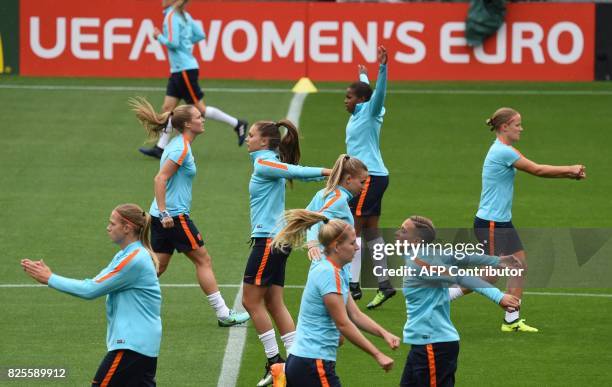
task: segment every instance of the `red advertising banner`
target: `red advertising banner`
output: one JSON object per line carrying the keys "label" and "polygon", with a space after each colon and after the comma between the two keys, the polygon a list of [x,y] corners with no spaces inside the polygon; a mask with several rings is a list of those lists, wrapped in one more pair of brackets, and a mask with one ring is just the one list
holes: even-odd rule
{"label": "red advertising banner", "polygon": [[[481,47],[474,49],[467,46],[464,34],[468,4],[428,3],[384,4],[328,3],[192,2],[187,9],[194,19],[202,23],[207,39],[194,46],[194,55],[198,59],[203,77],[218,78],[293,80],[305,75],[315,80],[350,80],[354,78],[357,64],[376,63],[376,46],[384,44],[390,53],[390,80],[538,80],[593,81],[594,62],[595,4],[549,3],[509,4],[506,21],[502,28]],[[166,48],[150,37],[154,27],[161,28],[163,15],[159,2],[144,0],[107,0],[103,2],[87,2],[79,0],[20,0],[20,58],[22,75],[41,76],[166,77],[169,71]]]}

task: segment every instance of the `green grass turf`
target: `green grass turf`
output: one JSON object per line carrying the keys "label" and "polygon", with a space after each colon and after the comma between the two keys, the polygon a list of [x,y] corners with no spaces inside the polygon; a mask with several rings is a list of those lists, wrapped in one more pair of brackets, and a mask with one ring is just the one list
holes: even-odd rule
{"label": "green grass turf", "polygon": [[[589,178],[582,182],[540,179],[518,174],[513,217],[518,227],[610,227],[612,223],[610,134],[612,95],[524,95],[388,94],[382,138],[383,155],[391,175],[391,184],[385,196],[382,225],[395,228],[406,216],[417,213],[428,216],[440,227],[470,227],[479,199],[481,162],[492,139],[483,120],[499,106],[513,106],[523,113],[525,132],[517,148],[534,161],[553,164],[586,163]],[[140,155],[135,149],[143,143],[143,132],[125,105],[129,96],[144,95],[159,106],[163,92],[0,90],[1,141],[0,206],[3,212],[0,234],[4,265],[0,266],[0,283],[31,283],[18,266],[21,257],[42,258],[58,273],[79,278],[90,277],[107,264],[116,250],[103,231],[110,211],[119,202],[136,202],[148,209],[152,196],[152,179],[159,164]],[[500,385],[603,385],[612,378],[609,315],[612,298],[527,296],[523,312],[542,332],[536,335],[503,335],[498,331],[502,312],[485,299],[472,295],[453,304],[453,318],[462,337],[457,381],[460,386]],[[102,300],[86,302],[42,288],[0,289],[2,308],[0,366],[68,366],[69,380],[48,385],[84,385],[90,380],[104,353],[105,314]],[[239,284],[248,253],[248,182],[250,167],[246,150],[237,148],[232,130],[208,120],[205,134],[193,144],[199,172],[194,183],[193,218],[208,242],[219,284]],[[213,314],[198,288],[163,288],[164,335],[158,371],[159,385],[194,386],[216,385],[228,332],[217,327]],[[343,111],[342,93],[320,93],[307,97],[301,120],[304,165],[330,165],[344,149],[344,129],[348,115]],[[349,343],[339,350],[338,373],[346,386],[397,386],[408,347],[403,345],[395,354],[396,368],[385,376],[371,359]],[[206,102],[251,121],[284,117],[291,93],[237,93],[209,92]],[[473,83],[391,83],[390,89],[469,90],[579,90],[612,91],[612,85],[604,83],[573,84]],[[3,77],[0,83],[123,86],[164,86],[163,80],[45,79]],[[262,374],[264,355],[254,330],[250,325],[238,385],[253,386]],[[379,310],[368,313],[399,336],[405,319],[404,302],[399,295]],[[161,283],[195,283],[193,266],[182,256],[176,255]],[[304,207],[321,184],[297,183],[287,196],[287,208]],[[302,251],[292,254],[287,271],[287,284],[304,285],[307,263]],[[288,82],[205,81],[204,88],[255,87],[290,88]],[[302,289],[287,289],[286,301],[294,317],[297,313]],[[229,305],[233,302],[236,288],[222,290]],[[321,84],[322,89],[341,89],[344,84]],[[10,386],[35,384],[10,382]],[[368,292],[362,305],[374,295]]]}

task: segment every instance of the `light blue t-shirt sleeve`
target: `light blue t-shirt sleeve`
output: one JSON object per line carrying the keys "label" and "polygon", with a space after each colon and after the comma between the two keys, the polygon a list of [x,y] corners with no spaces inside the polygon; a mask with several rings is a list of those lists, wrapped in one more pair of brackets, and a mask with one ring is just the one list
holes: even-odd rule
{"label": "light blue t-shirt sleeve", "polygon": [[370,114],[375,117],[381,114],[384,106],[387,84],[387,66],[380,63],[379,67],[378,78],[377,77],[376,87],[373,93],[369,104]]}
{"label": "light blue t-shirt sleeve", "polygon": [[200,24],[195,22],[191,17],[189,17],[189,21],[192,32],[191,41],[192,43],[196,43],[206,38],[206,36]]}
{"label": "light blue t-shirt sleeve", "polygon": [[177,49],[180,45],[180,30],[181,26],[179,20],[179,16],[176,15],[174,11],[170,11],[173,13],[167,17],[163,27],[163,32],[157,38],[160,43],[166,46],[171,49]]}
{"label": "light blue t-shirt sleeve", "polygon": [[258,159],[255,164],[254,171],[256,175],[272,178],[299,179],[304,179],[321,178],[323,175],[323,168],[307,167],[274,161]]}
{"label": "light blue t-shirt sleeve", "polygon": [[[333,269],[331,270],[323,270],[315,277],[316,283],[316,287],[321,297],[325,296],[327,294],[333,293],[342,294],[341,285],[339,274],[340,273]],[[326,264],[322,262],[321,264]]]}
{"label": "light blue t-shirt sleeve", "polygon": [[499,163],[507,167],[511,166],[521,157],[520,154],[510,147],[508,146],[500,146],[495,149],[491,156],[492,161]]}
{"label": "light blue t-shirt sleeve", "polygon": [[133,255],[129,255],[116,265],[110,265],[99,273],[97,276],[92,279],[79,280],[63,277],[56,274],[52,274],[48,282],[48,286],[57,290],[63,292],[85,299],[93,299],[110,293],[122,289],[128,288],[134,280],[139,274],[137,259],[134,259],[138,252]]}
{"label": "light blue t-shirt sleeve", "polygon": [[370,83],[368,78],[367,74],[363,73],[360,73],[359,78],[360,81],[368,84]]}
{"label": "light blue t-shirt sleeve", "polygon": [[181,166],[184,162],[189,150],[187,147],[186,149],[183,143],[180,147],[168,150],[168,154],[167,159],[171,160],[178,165]]}

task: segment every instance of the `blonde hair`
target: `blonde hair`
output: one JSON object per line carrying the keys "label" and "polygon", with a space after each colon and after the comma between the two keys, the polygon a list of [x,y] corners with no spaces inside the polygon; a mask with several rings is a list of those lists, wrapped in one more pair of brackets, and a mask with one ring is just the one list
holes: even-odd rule
{"label": "blonde hair", "polygon": [[151,216],[143,210],[140,206],[130,203],[122,204],[118,206],[113,210],[119,214],[123,224],[129,224],[133,226],[140,242],[149,253],[150,254],[156,270],[157,272],[159,268],[159,260],[152,248],[150,241]]}
{"label": "blonde hair", "polygon": [[345,154],[341,154],[336,161],[327,182],[323,196],[325,196],[336,189],[342,179],[347,175],[356,176],[363,171],[367,172],[368,170],[364,163],[358,159]]}
{"label": "blonde hair", "polygon": [[511,121],[513,117],[520,113],[515,110],[508,107],[503,107],[498,109],[494,112],[492,116],[485,121],[487,126],[489,126],[491,131],[499,129],[503,124],[507,124]]}
{"label": "blonde hair", "polygon": [[156,140],[168,125],[169,121],[172,127],[181,133],[184,131],[186,123],[192,120],[193,109],[197,109],[192,105],[183,105],[176,107],[172,112],[157,113],[151,104],[143,97],[138,97],[127,100],[129,105],[139,121],[146,131],[150,140]]}
{"label": "blonde hair", "polygon": [[428,218],[422,216],[414,215],[409,218],[415,226],[418,234],[422,241],[426,243],[430,243],[434,241],[436,236],[436,232],[435,227],[432,221]]}
{"label": "blonde hair", "polygon": [[311,211],[304,209],[294,209],[285,212],[284,216],[286,223],[285,227],[276,235],[272,242],[272,247],[276,249],[282,249],[287,246],[294,248],[295,247],[303,247],[306,230],[320,222],[324,223],[319,230],[318,239],[320,243],[324,246],[326,255],[331,244],[344,242],[348,237],[347,231],[351,226],[347,223],[338,219],[330,219],[321,213]]}

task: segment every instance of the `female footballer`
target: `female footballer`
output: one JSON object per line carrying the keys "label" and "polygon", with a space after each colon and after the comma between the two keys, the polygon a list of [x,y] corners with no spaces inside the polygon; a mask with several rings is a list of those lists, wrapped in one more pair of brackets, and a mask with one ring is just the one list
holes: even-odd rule
{"label": "female footballer", "polygon": [[204,118],[199,110],[192,105],[180,105],[170,112],[156,113],[150,103],[144,98],[130,100],[131,105],[138,119],[152,137],[156,136],[167,127],[172,127],[178,131],[179,135],[175,136],[164,150],[160,162],[160,170],[154,179],[154,199],[151,206],[152,224],[151,236],[153,249],[157,255],[160,263],[158,273],[160,277],[165,271],[175,250],[185,254],[195,265],[197,279],[211,306],[215,311],[219,326],[227,327],[242,323],[250,319],[247,313],[239,313],[228,308],[218,288],[212,265],[212,259],[204,245],[203,238],[190,217],[192,197],[192,182],[196,172],[196,166],[191,146],[196,137],[204,132]]}
{"label": "female footballer", "polygon": [[[389,183],[388,171],[383,162],[380,147],[380,133],[385,111],[384,104],[387,82],[387,50],[381,45],[378,49],[379,72],[376,87],[374,92],[369,84],[367,73],[364,66],[359,66],[360,80],[350,85],[347,89],[344,101],[345,106],[350,115],[346,128],[346,136],[347,154],[364,162],[368,169],[369,175],[360,194],[351,199],[350,205],[355,221],[358,248],[351,265],[351,293],[354,299],[360,299],[362,294],[359,284],[361,268],[361,260],[362,232],[368,247],[384,242],[378,232],[378,227],[383,195]],[[379,289],[374,299],[366,306],[370,309],[378,307],[397,293],[387,278],[379,277]]]}
{"label": "female footballer", "polygon": [[155,386],[155,378],[162,331],[161,316],[161,293],[156,271],[158,264],[157,257],[152,251],[149,236],[151,217],[135,204],[123,204],[116,207],[111,213],[107,229],[110,239],[122,249],[115,255],[107,267],[92,279],[79,280],[63,277],[54,273],[43,261],[22,260],[21,265],[27,274],[39,282],[64,293],[90,300],[107,294],[106,309],[108,322],[106,339],[108,352],[102,361],[93,379],[92,386]]}
{"label": "female footballer", "polygon": [[[414,275],[405,277],[403,288],[407,310],[407,319],[404,329],[404,342],[411,345],[401,379],[400,386],[420,387],[439,386],[451,387],[455,385],[455,375],[459,350],[459,335],[450,318],[450,299],[447,287],[458,284],[478,292],[503,308],[517,308],[520,300],[511,294],[505,294],[478,277],[462,277],[450,275],[451,271],[447,273],[441,271],[451,266],[479,266],[484,265],[513,268],[521,268],[520,261],[513,256],[498,257],[482,255],[468,255],[460,259],[450,255],[423,255],[412,252],[406,258],[406,267],[413,270]],[[397,240],[414,245],[432,243],[435,239],[436,231],[430,219],[419,216],[412,216],[403,222],[396,234]],[[421,268],[436,267],[437,271],[422,272]]]}
{"label": "female footballer", "polygon": [[[311,181],[321,180],[332,172],[328,169],[299,166],[300,153],[298,131],[289,120],[282,120],[278,122],[260,121],[251,126],[247,140],[247,146],[254,168],[249,185],[251,225],[253,246],[245,271],[242,303],[251,316],[254,326],[263,345],[267,359],[264,376],[257,385],[264,386],[273,383],[269,368],[273,364],[284,362],[279,353],[275,332],[270,316],[274,320],[286,349],[291,347],[295,334],[295,324],[283,301],[283,291],[286,262],[291,249],[273,249],[271,243],[277,231],[285,206],[285,188],[287,180],[296,179]],[[286,129],[286,134],[281,136],[281,128]]]}
{"label": "female footballer", "polygon": [[[340,386],[340,381],[335,372],[336,354],[341,335],[368,354],[372,356],[383,370],[388,371],[393,367],[393,360],[378,349],[361,333],[360,329],[384,339],[391,349],[396,349],[399,345],[400,339],[387,331],[360,310],[349,294],[349,271],[347,266],[352,260],[357,247],[355,231],[351,225],[339,219],[330,219],[321,213],[304,210],[290,210],[285,214],[286,225],[273,240],[273,246],[280,248],[287,246],[293,247],[302,245],[305,231],[319,222],[323,222],[318,235],[318,240],[324,249],[325,258],[319,263],[311,266],[301,301],[295,342],[289,351],[290,354],[285,365],[285,371],[287,386],[311,387],[318,386]],[[281,378],[282,366],[275,365],[274,370],[275,378]]]}
{"label": "female footballer", "polygon": [[[205,105],[203,100],[204,94],[198,83],[199,67],[197,60],[193,55],[193,45],[206,38],[201,26],[197,24],[185,8],[189,0],[161,0],[164,11],[163,32],[155,28],[153,35],[156,40],[167,47],[171,73],[167,83],[166,94],[162,107],[163,112],[170,112],[176,107],[182,98],[187,104],[193,105],[207,118],[225,123],[233,127],[238,137],[238,145],[241,146],[245,138],[245,132],[248,125],[245,121],[236,119],[217,108]],[[160,159],[164,149],[169,142],[172,128],[168,127],[162,131],[156,145],[151,148],[140,148],[140,153]]]}
{"label": "female footballer", "polygon": [[[357,158],[343,154],[336,160],[325,188],[317,192],[306,208],[308,210],[318,212],[326,216],[330,219],[339,219],[344,221],[352,226],[354,225],[354,219],[349,206],[349,201],[356,195],[360,193],[368,177],[368,171],[366,166]],[[308,249],[308,256],[311,261],[317,261],[321,259],[321,248],[318,239],[319,230],[322,223],[318,223],[307,231],[306,237]]]}
{"label": "female footballer", "polygon": [[[524,269],[527,270],[526,255],[521,240],[512,223],[512,217],[511,213],[514,187],[514,179],[517,169],[539,177],[558,178],[567,178],[579,180],[586,178],[585,165],[557,166],[538,164],[526,158],[513,146],[519,140],[523,130],[521,114],[512,108],[499,108],[485,123],[496,133],[496,138],[485,157],[482,173],[482,188],[479,207],[474,222],[474,231],[479,241],[485,245],[491,255],[513,255],[520,259]],[[537,332],[537,329],[526,324],[524,319],[519,318],[519,309],[506,312],[501,328],[502,332]],[[523,291],[524,275],[508,279],[508,292],[521,299]],[[450,288],[451,298],[454,299],[466,293],[466,289],[456,288]]]}

